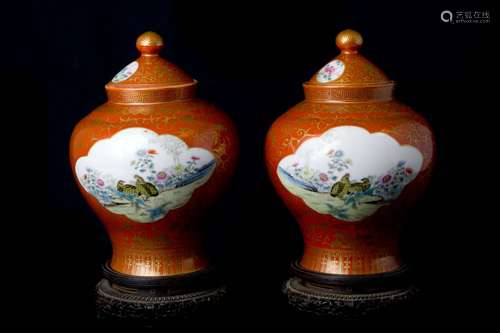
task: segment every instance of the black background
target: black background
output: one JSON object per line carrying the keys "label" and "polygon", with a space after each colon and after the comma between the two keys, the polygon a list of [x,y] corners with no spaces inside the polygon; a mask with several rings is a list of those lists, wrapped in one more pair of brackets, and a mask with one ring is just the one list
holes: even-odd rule
{"label": "black background", "polygon": [[[487,273],[496,263],[488,257],[492,250],[482,246],[494,220],[484,216],[490,178],[478,174],[473,170],[495,168],[496,162],[485,155],[497,143],[491,138],[494,122],[488,81],[493,75],[493,32],[496,13],[488,2],[422,1],[386,3],[379,1],[290,1],[272,4],[268,1],[100,1],[51,1],[47,3],[33,2],[27,18],[37,37],[31,44],[40,56],[19,52],[4,69],[22,83],[28,83],[35,106],[48,110],[48,209],[52,240],[48,255],[54,259],[44,263],[44,270],[54,278],[52,300],[60,306],[49,318],[65,317],[88,322],[93,318],[92,290],[100,277],[100,265],[110,256],[111,250],[101,225],[84,202],[74,183],[68,159],[68,142],[73,127],[83,117],[106,100],[104,86],[120,69],[136,58],[135,40],[143,31],[152,30],[162,35],[166,45],[162,55],[200,81],[198,95],[221,107],[236,122],[241,138],[241,157],[236,175],[228,192],[207,218],[210,222],[205,232],[207,252],[225,277],[231,292],[226,313],[233,318],[259,323],[269,319],[281,322],[299,320],[290,315],[280,293],[281,284],[289,275],[289,263],[301,254],[301,237],[296,224],[270,185],[264,165],[263,148],[266,132],[275,119],[303,98],[302,86],[315,72],[337,54],[334,37],[341,29],[352,28],[362,33],[365,41],[361,52],[398,82],[397,97],[427,118],[436,133],[438,160],[431,187],[413,214],[404,231],[404,252],[424,293],[422,304],[410,317],[414,319],[445,319],[451,314],[455,320],[488,315],[496,292]],[[440,21],[440,12],[447,9],[453,11],[490,10],[492,24],[451,24]]]}

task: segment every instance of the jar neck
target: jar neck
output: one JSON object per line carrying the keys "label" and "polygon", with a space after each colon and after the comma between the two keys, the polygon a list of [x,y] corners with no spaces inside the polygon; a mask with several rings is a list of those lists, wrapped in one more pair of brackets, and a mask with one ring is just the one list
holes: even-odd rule
{"label": "jar neck", "polygon": [[173,85],[165,86],[161,86],[153,85],[155,86],[138,85],[125,88],[122,87],[118,88],[108,85],[105,87],[109,103],[120,104],[146,104],[161,103],[194,98],[196,91],[197,82],[185,84],[172,86]]}
{"label": "jar neck", "polygon": [[303,84],[305,97],[307,101],[318,102],[345,103],[368,102],[379,102],[392,100],[395,83],[393,81],[381,84],[365,85],[349,85],[327,86],[312,85],[307,83]]}

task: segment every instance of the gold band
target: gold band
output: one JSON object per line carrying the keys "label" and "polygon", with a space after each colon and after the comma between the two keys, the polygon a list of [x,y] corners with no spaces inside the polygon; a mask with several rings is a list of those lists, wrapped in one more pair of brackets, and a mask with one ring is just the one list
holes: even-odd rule
{"label": "gold band", "polygon": [[384,101],[391,100],[392,98],[395,83],[391,82],[386,84],[369,86],[370,85],[358,86],[340,86],[332,87],[303,84],[306,99],[309,100],[321,102],[339,102],[344,103],[353,102]]}
{"label": "gold band", "polygon": [[195,94],[196,86],[196,82],[190,84],[175,86],[140,88],[136,87],[127,89],[108,86],[106,86],[108,101],[112,103],[127,104],[159,103],[167,102],[175,100],[192,98]]}

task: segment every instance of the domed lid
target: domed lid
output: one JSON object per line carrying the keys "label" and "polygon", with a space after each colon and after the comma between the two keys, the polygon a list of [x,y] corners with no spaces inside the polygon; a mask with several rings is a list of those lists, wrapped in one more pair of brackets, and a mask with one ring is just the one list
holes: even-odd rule
{"label": "domed lid", "polygon": [[181,69],[175,65],[162,58],[159,54],[164,45],[162,37],[154,32],[149,31],[140,35],[137,40],[136,46],[141,54],[139,58],[128,65],[115,75],[111,81],[105,87],[108,94],[108,98],[111,102],[131,104],[138,103],[153,103],[164,102],[176,99],[191,97],[194,92],[194,86],[197,82]]}
{"label": "domed lid", "polygon": [[353,102],[391,99],[394,83],[375,65],[360,54],[359,50],[363,42],[362,36],[354,30],[349,29],[341,32],[337,35],[336,44],[341,52],[337,57],[333,59],[319,70],[309,81],[304,84],[305,93],[307,99],[322,101]]}

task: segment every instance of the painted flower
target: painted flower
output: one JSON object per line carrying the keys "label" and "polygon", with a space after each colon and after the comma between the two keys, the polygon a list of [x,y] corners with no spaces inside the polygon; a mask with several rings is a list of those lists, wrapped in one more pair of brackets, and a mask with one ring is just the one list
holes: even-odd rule
{"label": "painted flower", "polygon": [[386,183],[390,181],[392,177],[390,176],[392,175],[385,175],[382,179],[383,183]]}
{"label": "painted flower", "polygon": [[343,156],[343,152],[340,150],[339,150],[335,152],[335,156],[338,157],[342,157]]}
{"label": "painted flower", "polygon": [[105,184],[103,180],[102,179],[98,179],[97,182],[96,182],[99,187],[103,187]]}
{"label": "painted flower", "polygon": [[149,154],[157,154],[157,151],[154,149],[150,149],[146,152]]}
{"label": "painted flower", "polygon": [[163,171],[160,171],[157,175],[157,179],[162,180],[166,179],[167,178],[167,174]]}
{"label": "painted flower", "polygon": [[413,169],[409,167],[408,166],[405,170],[405,172],[409,175],[413,174]]}
{"label": "painted flower", "polygon": [[324,182],[328,181],[328,177],[329,178],[327,174],[323,173],[322,172],[319,176],[320,180]]}
{"label": "painted flower", "polygon": [[137,155],[139,156],[143,156],[147,154],[147,151],[145,149],[141,149],[137,151]]}
{"label": "painted flower", "polygon": [[196,161],[200,159],[200,157],[196,156],[191,156],[191,159],[194,161]]}
{"label": "painted flower", "polygon": [[297,167],[299,163],[297,162],[296,162],[292,164],[292,167]]}

